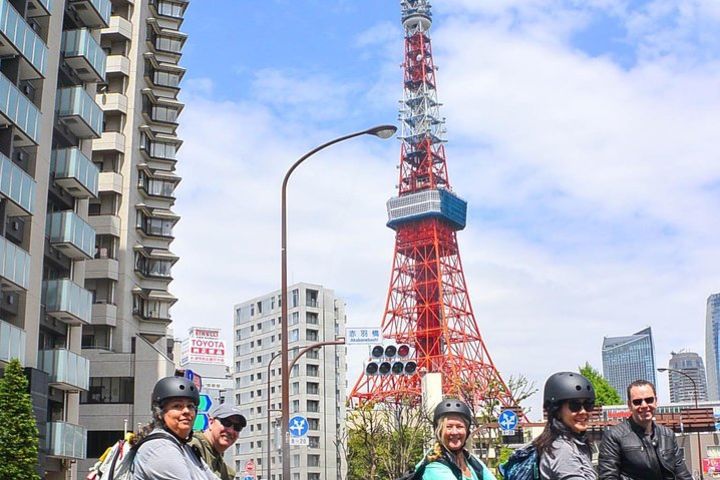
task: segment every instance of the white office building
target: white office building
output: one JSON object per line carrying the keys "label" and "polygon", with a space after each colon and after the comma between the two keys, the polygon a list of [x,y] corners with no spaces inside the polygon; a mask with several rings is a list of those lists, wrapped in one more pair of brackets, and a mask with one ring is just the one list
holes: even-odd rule
{"label": "white office building", "polygon": [[[268,479],[267,457],[270,452],[270,480],[280,480],[282,471],[282,462],[279,450],[280,437],[276,427],[281,415],[281,363],[280,359],[281,337],[281,313],[280,290],[237,304],[234,310],[234,383],[235,403],[243,408],[249,424],[241,434],[235,449],[235,465],[239,478],[243,477],[246,465],[250,460],[255,465],[257,478]],[[346,377],[346,354],[344,346],[328,346],[309,351],[297,361],[290,376],[290,416],[302,415],[307,418],[309,426],[306,445],[290,446],[291,480],[333,480],[343,477],[347,468],[342,449],[337,443],[342,441],[345,427]],[[288,300],[289,344],[291,361],[303,347],[344,335],[346,321],[343,301],[335,296],[334,292],[319,285],[299,283],[288,287]],[[274,425],[268,442],[268,420]]]}

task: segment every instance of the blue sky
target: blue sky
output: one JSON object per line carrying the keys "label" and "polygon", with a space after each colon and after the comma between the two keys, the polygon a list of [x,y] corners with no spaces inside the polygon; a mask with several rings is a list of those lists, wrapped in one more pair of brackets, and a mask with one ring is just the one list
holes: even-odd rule
{"label": "blue sky", "polygon": [[[651,325],[656,335],[657,365],[666,365],[670,351],[689,348],[704,355],[705,299],[719,288],[717,232],[720,174],[717,140],[720,106],[720,7],[715,1],[533,0],[439,0],[434,4],[433,43],[442,113],[447,119],[447,155],[451,182],[455,191],[469,202],[468,228],[459,234],[461,254],[477,320],[493,358],[504,375],[524,373],[540,385],[549,374],[589,361],[599,369],[602,337],[629,334]],[[181,256],[170,288],[181,300],[173,309],[176,335],[201,322],[220,327],[231,337],[232,305],[279,287],[279,187],[286,168],[303,153],[330,138],[381,123],[397,123],[398,100],[402,97],[402,36],[399,1],[294,1],[194,0],[182,28],[190,35],[181,64],[186,66],[180,134],[186,142],[180,152],[177,211],[182,217],[172,249]],[[318,155],[295,174],[290,190],[289,255],[291,280],[325,284],[346,299],[349,325],[371,326],[380,324],[388,284],[394,237],[386,226],[385,201],[395,193],[400,142],[358,138]],[[353,386],[360,365],[351,364],[348,382]]]}

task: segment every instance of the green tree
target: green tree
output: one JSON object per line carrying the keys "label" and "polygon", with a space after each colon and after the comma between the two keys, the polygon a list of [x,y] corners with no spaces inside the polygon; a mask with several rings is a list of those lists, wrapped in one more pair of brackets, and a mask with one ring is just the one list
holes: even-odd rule
{"label": "green tree", "polygon": [[624,403],[621,397],[618,393],[599,372],[590,365],[588,361],[584,366],[579,368],[579,373],[586,377],[592,384],[595,390],[596,398],[596,404],[601,405],[620,405]]}
{"label": "green tree", "polygon": [[0,479],[18,479],[39,480],[40,476],[37,471],[38,451],[38,431],[28,388],[28,383],[19,360],[13,358],[6,367],[3,376],[0,381],[0,438]]}

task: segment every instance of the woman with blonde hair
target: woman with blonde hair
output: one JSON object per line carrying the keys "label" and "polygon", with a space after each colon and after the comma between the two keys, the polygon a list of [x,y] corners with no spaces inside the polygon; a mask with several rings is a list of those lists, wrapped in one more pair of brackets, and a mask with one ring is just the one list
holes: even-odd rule
{"label": "woman with blonde hair", "polygon": [[432,451],[428,454],[421,464],[425,464],[422,480],[497,480],[479,458],[469,452],[465,447],[469,436],[473,418],[470,408],[463,402],[455,398],[446,398],[440,402],[434,410],[433,423],[436,441]]}

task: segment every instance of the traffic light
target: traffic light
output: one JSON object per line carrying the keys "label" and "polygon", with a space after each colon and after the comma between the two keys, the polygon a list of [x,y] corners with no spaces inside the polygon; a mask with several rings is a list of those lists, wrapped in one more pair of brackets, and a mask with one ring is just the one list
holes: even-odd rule
{"label": "traffic light", "polygon": [[396,344],[390,344],[385,346],[379,345],[373,346],[371,350],[371,357],[366,365],[365,370],[366,375],[372,376],[377,375],[411,375],[415,373],[417,369],[417,364],[414,360],[410,358],[411,348],[408,344],[394,345]]}

